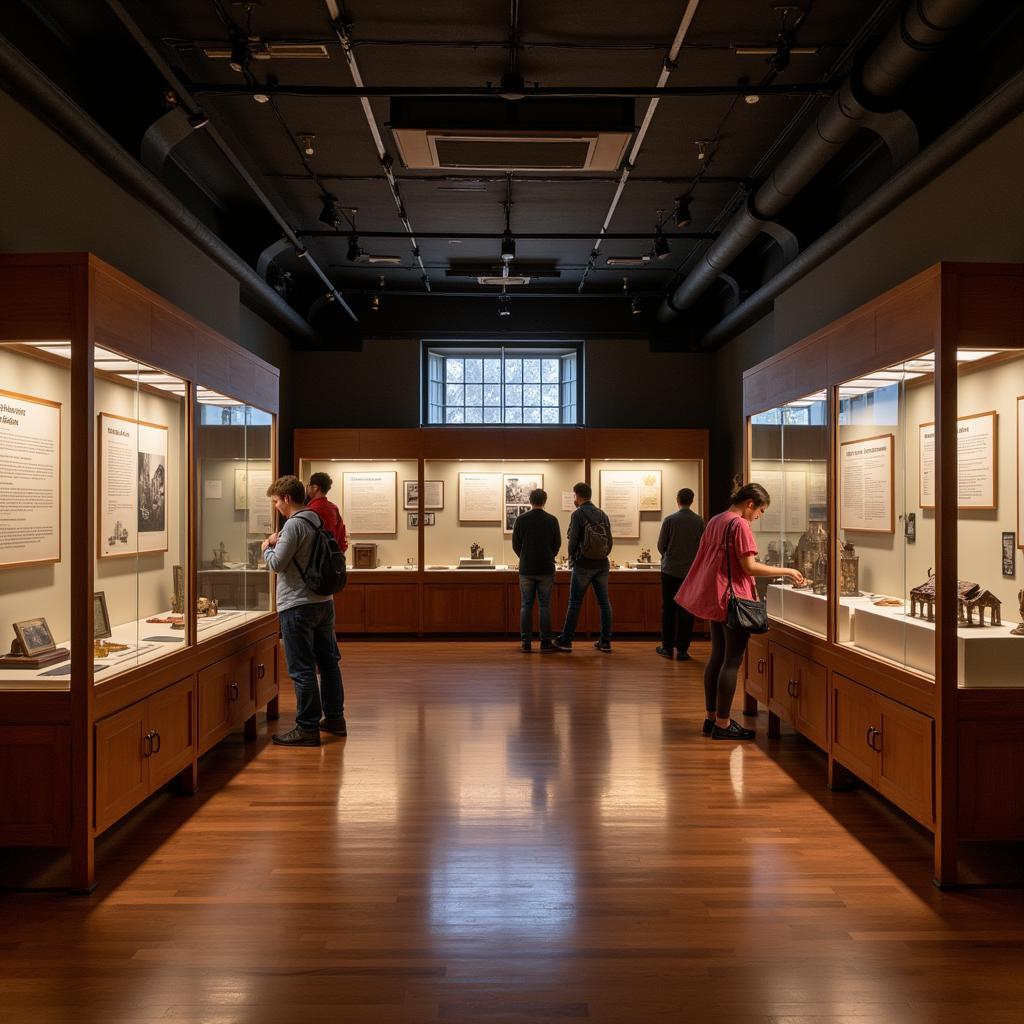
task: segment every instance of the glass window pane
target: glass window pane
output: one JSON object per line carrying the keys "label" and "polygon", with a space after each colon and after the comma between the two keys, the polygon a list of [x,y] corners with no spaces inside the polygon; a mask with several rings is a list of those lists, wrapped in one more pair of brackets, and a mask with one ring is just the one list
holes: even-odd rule
{"label": "glass window pane", "polygon": [[559,409],[545,407],[542,411],[542,422],[545,424],[559,424]]}
{"label": "glass window pane", "polygon": [[465,423],[476,423],[478,424],[483,422],[482,415],[482,409],[479,407],[467,407],[465,410]]}
{"label": "glass window pane", "polygon": [[501,408],[488,407],[484,409],[484,418],[483,422],[486,424],[501,424]]}
{"label": "glass window pane", "polygon": [[446,423],[464,423],[464,410],[461,408],[449,408],[445,410],[445,419]]}
{"label": "glass window pane", "polygon": [[484,381],[488,383],[501,383],[501,360],[496,358],[489,358],[484,360]]}
{"label": "glass window pane", "polygon": [[484,399],[484,404],[488,406],[500,406],[501,402],[501,386],[498,384],[486,384],[483,389]]}
{"label": "glass window pane", "polygon": [[464,360],[456,358],[447,358],[445,362],[446,364],[446,380],[449,382],[462,382],[464,378]]}
{"label": "glass window pane", "polygon": [[460,384],[448,384],[446,391],[446,404],[450,406],[464,404],[464,386]]}
{"label": "glass window pane", "polygon": [[467,358],[465,361],[465,379],[467,383],[481,383],[483,374],[483,360],[480,358]]}
{"label": "glass window pane", "polygon": [[540,404],[540,384],[529,384],[523,386],[523,404],[534,406]]}
{"label": "glass window pane", "polygon": [[523,389],[521,385],[506,385],[505,392],[505,404],[508,406],[517,406],[521,405],[523,400],[522,393]]}
{"label": "glass window pane", "polygon": [[545,358],[542,363],[542,379],[544,383],[559,383],[559,360],[555,358]]}
{"label": "glass window pane", "polygon": [[522,359],[505,359],[505,381],[511,383],[519,383],[522,379]]}
{"label": "glass window pane", "polygon": [[557,406],[559,402],[559,386],[556,384],[545,384],[542,389],[543,401],[543,406]]}
{"label": "glass window pane", "polygon": [[465,401],[466,405],[481,405],[483,400],[482,395],[482,385],[478,384],[467,384],[465,387]]}
{"label": "glass window pane", "polygon": [[505,422],[511,424],[522,423],[522,409],[518,407],[514,408],[507,408],[505,411]]}
{"label": "glass window pane", "polygon": [[540,365],[541,361],[538,359],[523,359],[523,379],[524,383],[540,383]]}
{"label": "glass window pane", "polygon": [[531,407],[523,409],[524,416],[523,423],[538,424],[541,422],[540,409],[536,407]]}

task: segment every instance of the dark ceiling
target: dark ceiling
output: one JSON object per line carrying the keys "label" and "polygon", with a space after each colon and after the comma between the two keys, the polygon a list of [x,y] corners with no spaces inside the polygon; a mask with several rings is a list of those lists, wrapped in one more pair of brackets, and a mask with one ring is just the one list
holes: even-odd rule
{"label": "dark ceiling", "polygon": [[[351,0],[334,23],[331,0],[122,0],[8,0],[0,17],[0,30],[134,155],[161,138],[159,124],[168,111],[166,61],[184,113],[200,110],[355,313],[355,323],[334,306],[326,344],[367,334],[462,332],[658,334],[683,348],[774,272],[789,253],[810,243],[894,171],[892,146],[864,131],[788,209],[779,235],[762,235],[684,322],[660,328],[653,313],[789,147],[861,53],[894,23],[902,7],[893,0],[807,0],[786,9],[765,0],[553,3]],[[353,75],[340,40],[347,36],[364,85],[391,92],[407,87],[479,89],[517,71],[529,88],[654,89],[686,10],[694,14],[666,84],[671,88],[719,86],[724,95],[662,95],[618,200],[624,162],[608,172],[446,172],[404,168],[389,126],[389,96],[370,97],[368,107],[387,152],[382,165],[361,99],[350,95],[290,95],[289,87],[353,87]],[[178,141],[158,170],[165,184],[306,317],[326,288],[292,244],[276,246],[283,231],[205,128]],[[991,0],[900,97],[923,147],[1021,65],[1021,6]],[[478,273],[501,274],[500,250],[509,193],[509,223],[517,245],[510,273],[531,276],[530,285],[510,289],[512,318],[497,319],[499,287],[477,284]],[[608,266],[607,257],[651,255],[659,217],[671,248],[669,256],[628,268]],[[242,74],[205,49],[228,49],[238,35],[249,36],[251,60]],[[259,58],[262,50],[290,43],[323,46],[319,59]],[[326,194],[343,210],[338,231],[319,221]],[[678,229],[672,211],[677,197],[689,197],[692,223]],[[155,63],[125,26],[130,19],[153,48]],[[368,265],[365,253],[400,258],[398,266]],[[651,97],[637,96],[633,120],[639,129]],[[348,260],[353,223],[364,260]],[[304,158],[297,136],[313,134],[313,155]],[[385,170],[389,163],[406,219],[404,223]],[[736,48],[767,47],[767,54],[741,55]],[[252,92],[268,91],[270,102],[255,102]],[[642,312],[630,315],[634,295]]]}

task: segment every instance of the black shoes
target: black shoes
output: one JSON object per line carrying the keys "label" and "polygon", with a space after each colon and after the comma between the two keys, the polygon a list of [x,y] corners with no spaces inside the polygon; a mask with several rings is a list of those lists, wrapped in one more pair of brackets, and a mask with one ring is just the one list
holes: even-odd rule
{"label": "black shoes", "polygon": [[347,736],[347,725],[344,716],[336,719],[323,719],[320,724],[320,729],[339,736]]}
{"label": "black shoes", "polygon": [[276,745],[318,747],[321,743],[319,731],[302,729],[298,725],[286,733],[273,735],[272,740]]}
{"label": "black shoes", "polygon": [[546,653],[559,650],[551,640],[541,640],[540,653]]}
{"label": "black shoes", "polygon": [[532,653],[532,646],[531,641],[522,641],[520,650],[524,653]]}
{"label": "black shoes", "polygon": [[669,660],[673,660],[673,654],[671,649],[667,649],[662,646],[658,646],[655,650],[655,653],[660,656]]}
{"label": "black shoes", "polygon": [[571,653],[572,651],[572,645],[571,641],[563,641],[559,638],[555,638],[551,640],[552,648],[557,651]]}
{"label": "black shoes", "polygon": [[[687,652],[679,651],[676,656],[676,660],[683,661],[691,660],[691,656]],[[671,655],[668,656],[671,657]]]}
{"label": "black shoes", "polygon": [[756,733],[739,725],[735,720],[731,720],[729,726],[725,728],[720,727],[716,724],[712,726],[711,735],[712,739],[723,740],[752,740],[756,737]]}
{"label": "black shoes", "polygon": [[611,653],[612,649],[611,642],[608,640],[599,640],[594,643],[594,648],[603,653]]}
{"label": "black shoes", "polygon": [[705,718],[704,722],[703,722],[701,731],[704,736],[710,736],[714,728],[715,724],[714,718]]}

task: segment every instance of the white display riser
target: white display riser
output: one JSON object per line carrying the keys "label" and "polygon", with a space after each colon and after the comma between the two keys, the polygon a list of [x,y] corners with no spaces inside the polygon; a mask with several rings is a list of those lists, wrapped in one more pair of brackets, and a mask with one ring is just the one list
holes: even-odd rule
{"label": "white display riser", "polygon": [[[791,587],[779,584],[769,584],[767,590],[767,610],[769,617],[813,632],[822,637],[827,635],[827,595],[816,595],[810,590],[797,590]],[[839,642],[848,642],[852,636],[852,620],[849,608],[841,604],[839,611]]]}

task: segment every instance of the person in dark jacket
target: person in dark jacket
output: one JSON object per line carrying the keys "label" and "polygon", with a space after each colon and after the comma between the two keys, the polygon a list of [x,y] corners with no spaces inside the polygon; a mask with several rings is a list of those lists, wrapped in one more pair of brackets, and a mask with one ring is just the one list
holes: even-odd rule
{"label": "person in dark jacket", "polygon": [[665,517],[662,523],[657,546],[661,559],[662,607],[662,641],[655,653],[671,660],[675,648],[677,660],[689,660],[688,650],[692,635],[694,618],[688,611],[676,603],[674,599],[694,560],[704,528],[703,519],[690,509],[695,496],[691,488],[681,488],[677,494],[678,511]]}
{"label": "person in dark jacket", "polygon": [[[612,623],[612,610],[608,594],[609,566],[608,556],[612,547],[611,527],[607,515],[591,502],[592,492],[590,486],[582,481],[573,487],[575,508],[568,529],[568,556],[572,571],[569,601],[564,625],[560,636],[551,642],[558,651],[571,652],[573,637],[585,595],[589,587],[593,586],[600,612],[600,637],[594,646],[604,653],[611,653]],[[594,547],[600,547],[604,552],[598,557],[595,552]]]}
{"label": "person in dark jacket", "polygon": [[560,528],[557,518],[544,510],[548,494],[542,489],[538,488],[531,491],[529,497],[531,510],[515,519],[512,537],[512,547],[519,560],[519,574],[521,594],[520,626],[521,630],[521,648],[524,653],[531,652],[532,626],[532,612],[535,599],[539,605],[541,652],[555,651],[551,638],[551,596],[554,582],[555,558],[561,546]]}

